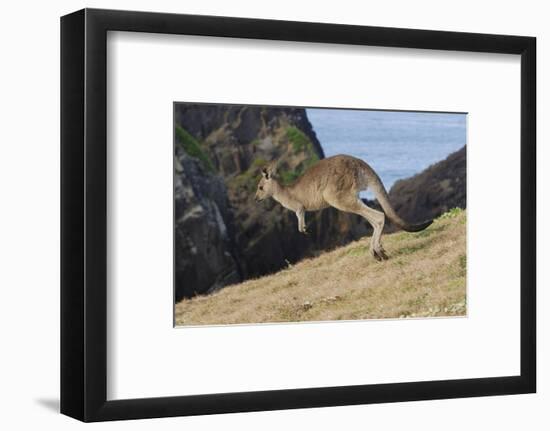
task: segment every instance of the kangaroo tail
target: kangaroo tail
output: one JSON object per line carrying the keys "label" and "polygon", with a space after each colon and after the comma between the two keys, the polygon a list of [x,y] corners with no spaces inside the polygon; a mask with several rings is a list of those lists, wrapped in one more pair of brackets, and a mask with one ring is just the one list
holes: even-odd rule
{"label": "kangaroo tail", "polygon": [[370,181],[371,180],[369,185],[373,191],[386,216],[399,228],[408,232],[416,232],[424,230],[433,223],[433,220],[429,220],[418,224],[411,224],[405,221],[396,213],[389,200],[388,194],[378,175],[371,169]]}

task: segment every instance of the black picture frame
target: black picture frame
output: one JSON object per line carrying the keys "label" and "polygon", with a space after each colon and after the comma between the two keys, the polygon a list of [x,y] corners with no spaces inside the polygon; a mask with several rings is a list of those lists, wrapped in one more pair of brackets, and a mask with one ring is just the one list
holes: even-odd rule
{"label": "black picture frame", "polygon": [[[84,9],[61,18],[61,413],[85,421],[98,421],[330,406],[529,393],[536,392],[536,38],[527,37],[267,20],[90,9]],[[485,378],[312,388],[119,400],[107,401],[107,147],[107,56],[107,31],[122,31],[358,45],[512,54],[521,55],[521,320],[521,375]]]}

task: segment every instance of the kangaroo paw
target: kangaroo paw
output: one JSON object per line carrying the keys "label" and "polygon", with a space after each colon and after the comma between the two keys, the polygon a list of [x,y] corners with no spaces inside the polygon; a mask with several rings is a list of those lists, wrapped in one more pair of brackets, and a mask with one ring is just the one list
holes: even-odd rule
{"label": "kangaroo paw", "polygon": [[389,258],[384,249],[380,248],[378,249],[373,249],[372,252],[373,257],[378,261],[388,260]]}
{"label": "kangaroo paw", "polygon": [[388,260],[389,258],[384,248],[380,247],[378,251],[378,253],[383,260]]}

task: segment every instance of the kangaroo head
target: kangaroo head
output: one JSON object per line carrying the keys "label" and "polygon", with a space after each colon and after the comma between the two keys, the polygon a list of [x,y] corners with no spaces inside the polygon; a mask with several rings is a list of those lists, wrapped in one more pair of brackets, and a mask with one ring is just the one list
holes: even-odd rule
{"label": "kangaroo head", "polygon": [[276,171],[276,167],[275,163],[271,163],[262,169],[262,176],[258,184],[257,190],[255,196],[255,200],[258,202],[270,197],[273,196],[275,189],[276,185],[276,181],[273,177]]}

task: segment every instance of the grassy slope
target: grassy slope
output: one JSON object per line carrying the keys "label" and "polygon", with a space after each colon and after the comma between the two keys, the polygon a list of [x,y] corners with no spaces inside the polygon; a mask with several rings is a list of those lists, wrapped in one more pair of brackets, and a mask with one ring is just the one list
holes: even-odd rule
{"label": "grassy slope", "polygon": [[462,315],[466,314],[466,212],[461,210],[453,210],[438,219],[427,230],[417,233],[400,232],[382,236],[383,244],[390,257],[388,261],[376,262],[368,252],[369,237],[311,259],[306,259],[278,273],[227,287],[211,295],[187,299],[176,304],[176,325],[187,325],[334,320]]}

